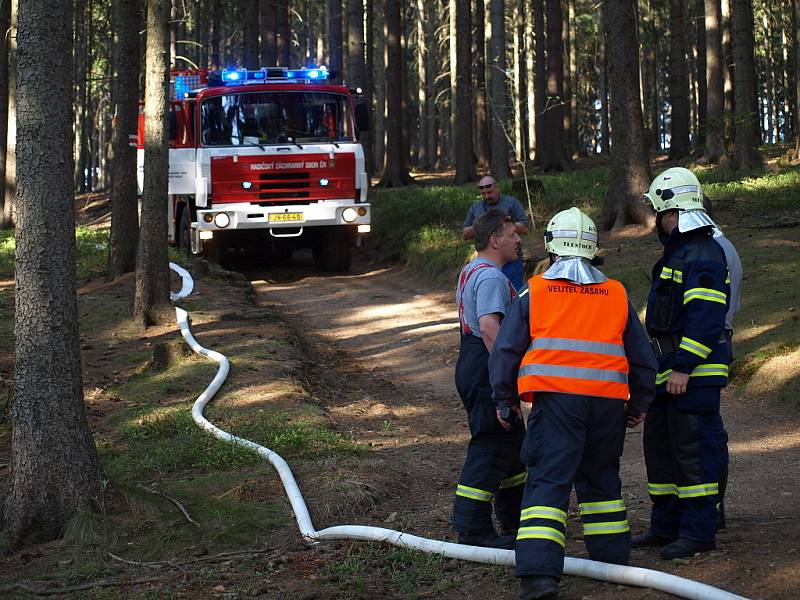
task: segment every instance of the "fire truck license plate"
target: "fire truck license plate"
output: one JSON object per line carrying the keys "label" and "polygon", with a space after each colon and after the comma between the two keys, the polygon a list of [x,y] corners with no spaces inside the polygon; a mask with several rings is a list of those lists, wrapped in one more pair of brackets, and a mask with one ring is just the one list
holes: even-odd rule
{"label": "fire truck license plate", "polygon": [[303,220],[303,213],[270,213],[268,218],[269,222],[294,222]]}

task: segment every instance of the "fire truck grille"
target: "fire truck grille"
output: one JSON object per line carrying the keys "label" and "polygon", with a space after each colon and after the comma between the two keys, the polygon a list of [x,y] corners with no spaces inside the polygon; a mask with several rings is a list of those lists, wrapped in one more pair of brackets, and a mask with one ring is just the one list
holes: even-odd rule
{"label": "fire truck grille", "polygon": [[310,191],[298,191],[301,190],[308,190],[312,185],[310,174],[309,172],[297,172],[295,173],[261,173],[259,176],[258,188],[259,192],[258,196],[259,200],[273,200],[270,204],[274,205],[276,200],[284,200],[310,198],[311,196]]}

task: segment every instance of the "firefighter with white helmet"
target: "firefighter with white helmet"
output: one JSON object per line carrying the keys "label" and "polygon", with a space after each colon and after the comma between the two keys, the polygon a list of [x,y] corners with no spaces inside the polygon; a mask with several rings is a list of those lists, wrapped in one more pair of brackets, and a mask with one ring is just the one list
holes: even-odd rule
{"label": "firefighter with white helmet", "polygon": [[562,574],[569,495],[575,485],[587,549],[592,560],[627,565],[630,547],[630,530],[619,477],[619,459],[623,449],[625,426],[634,427],[642,421],[655,392],[654,383],[656,364],[645,332],[620,282],[608,278],[593,265],[598,246],[597,230],[591,219],[575,207],[556,214],[547,225],[544,243],[552,261],[547,271],[530,279],[503,322],[489,360],[489,372],[499,417],[508,412],[521,416],[519,400],[533,404],[520,457],[528,468],[516,545],[516,575],[521,578],[519,599],[525,600],[557,598]]}
{"label": "firefighter with white helmet", "polygon": [[704,210],[702,186],[691,171],[676,166],[657,176],[645,196],[656,211],[658,234],[664,249],[661,259],[654,266],[645,323],[658,364],[657,394],[648,414],[644,429],[644,445],[649,491],[653,504],[649,530],[633,539],[633,546],[662,546],[661,556],[666,559],[691,556],[714,548],[723,454],[720,431],[724,431],[719,413],[721,389],[727,384],[730,356],[725,331],[725,319],[730,291],[724,250],[712,239],[714,223]]}

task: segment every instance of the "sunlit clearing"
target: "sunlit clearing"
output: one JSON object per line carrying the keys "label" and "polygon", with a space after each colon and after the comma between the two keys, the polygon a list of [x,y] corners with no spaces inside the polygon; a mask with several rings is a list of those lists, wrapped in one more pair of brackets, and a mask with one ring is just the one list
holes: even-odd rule
{"label": "sunlit clearing", "polygon": [[768,452],[773,452],[792,449],[800,447],[800,432],[796,431],[765,436],[746,441],[729,443],[729,451],[737,455],[752,454],[758,454]]}
{"label": "sunlit clearing", "polygon": [[734,339],[738,342],[750,340],[779,326],[781,323],[773,323],[775,324],[755,325],[746,328],[741,331],[737,330]]}

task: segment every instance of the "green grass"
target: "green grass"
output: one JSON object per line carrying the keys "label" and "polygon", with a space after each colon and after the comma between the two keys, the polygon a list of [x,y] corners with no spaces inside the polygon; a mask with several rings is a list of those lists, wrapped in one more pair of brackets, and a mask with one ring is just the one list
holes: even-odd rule
{"label": "green grass", "polygon": [[[76,228],[76,275],[78,280],[104,271],[106,266],[108,247],[109,229],[96,229],[81,226]],[[0,277],[12,277],[14,273],[14,256],[16,248],[13,229],[6,230],[0,230]]]}
{"label": "green grass", "polygon": [[442,579],[443,568],[447,560],[440,555],[436,555],[372,543],[351,545],[346,556],[339,561],[328,561],[321,567],[321,575],[334,582],[337,587],[337,597],[346,598],[373,598],[375,590],[367,590],[367,582],[382,581],[395,593],[405,598],[415,598],[425,588],[432,588],[432,592],[438,595],[461,585],[459,582],[451,580],[446,581]]}

